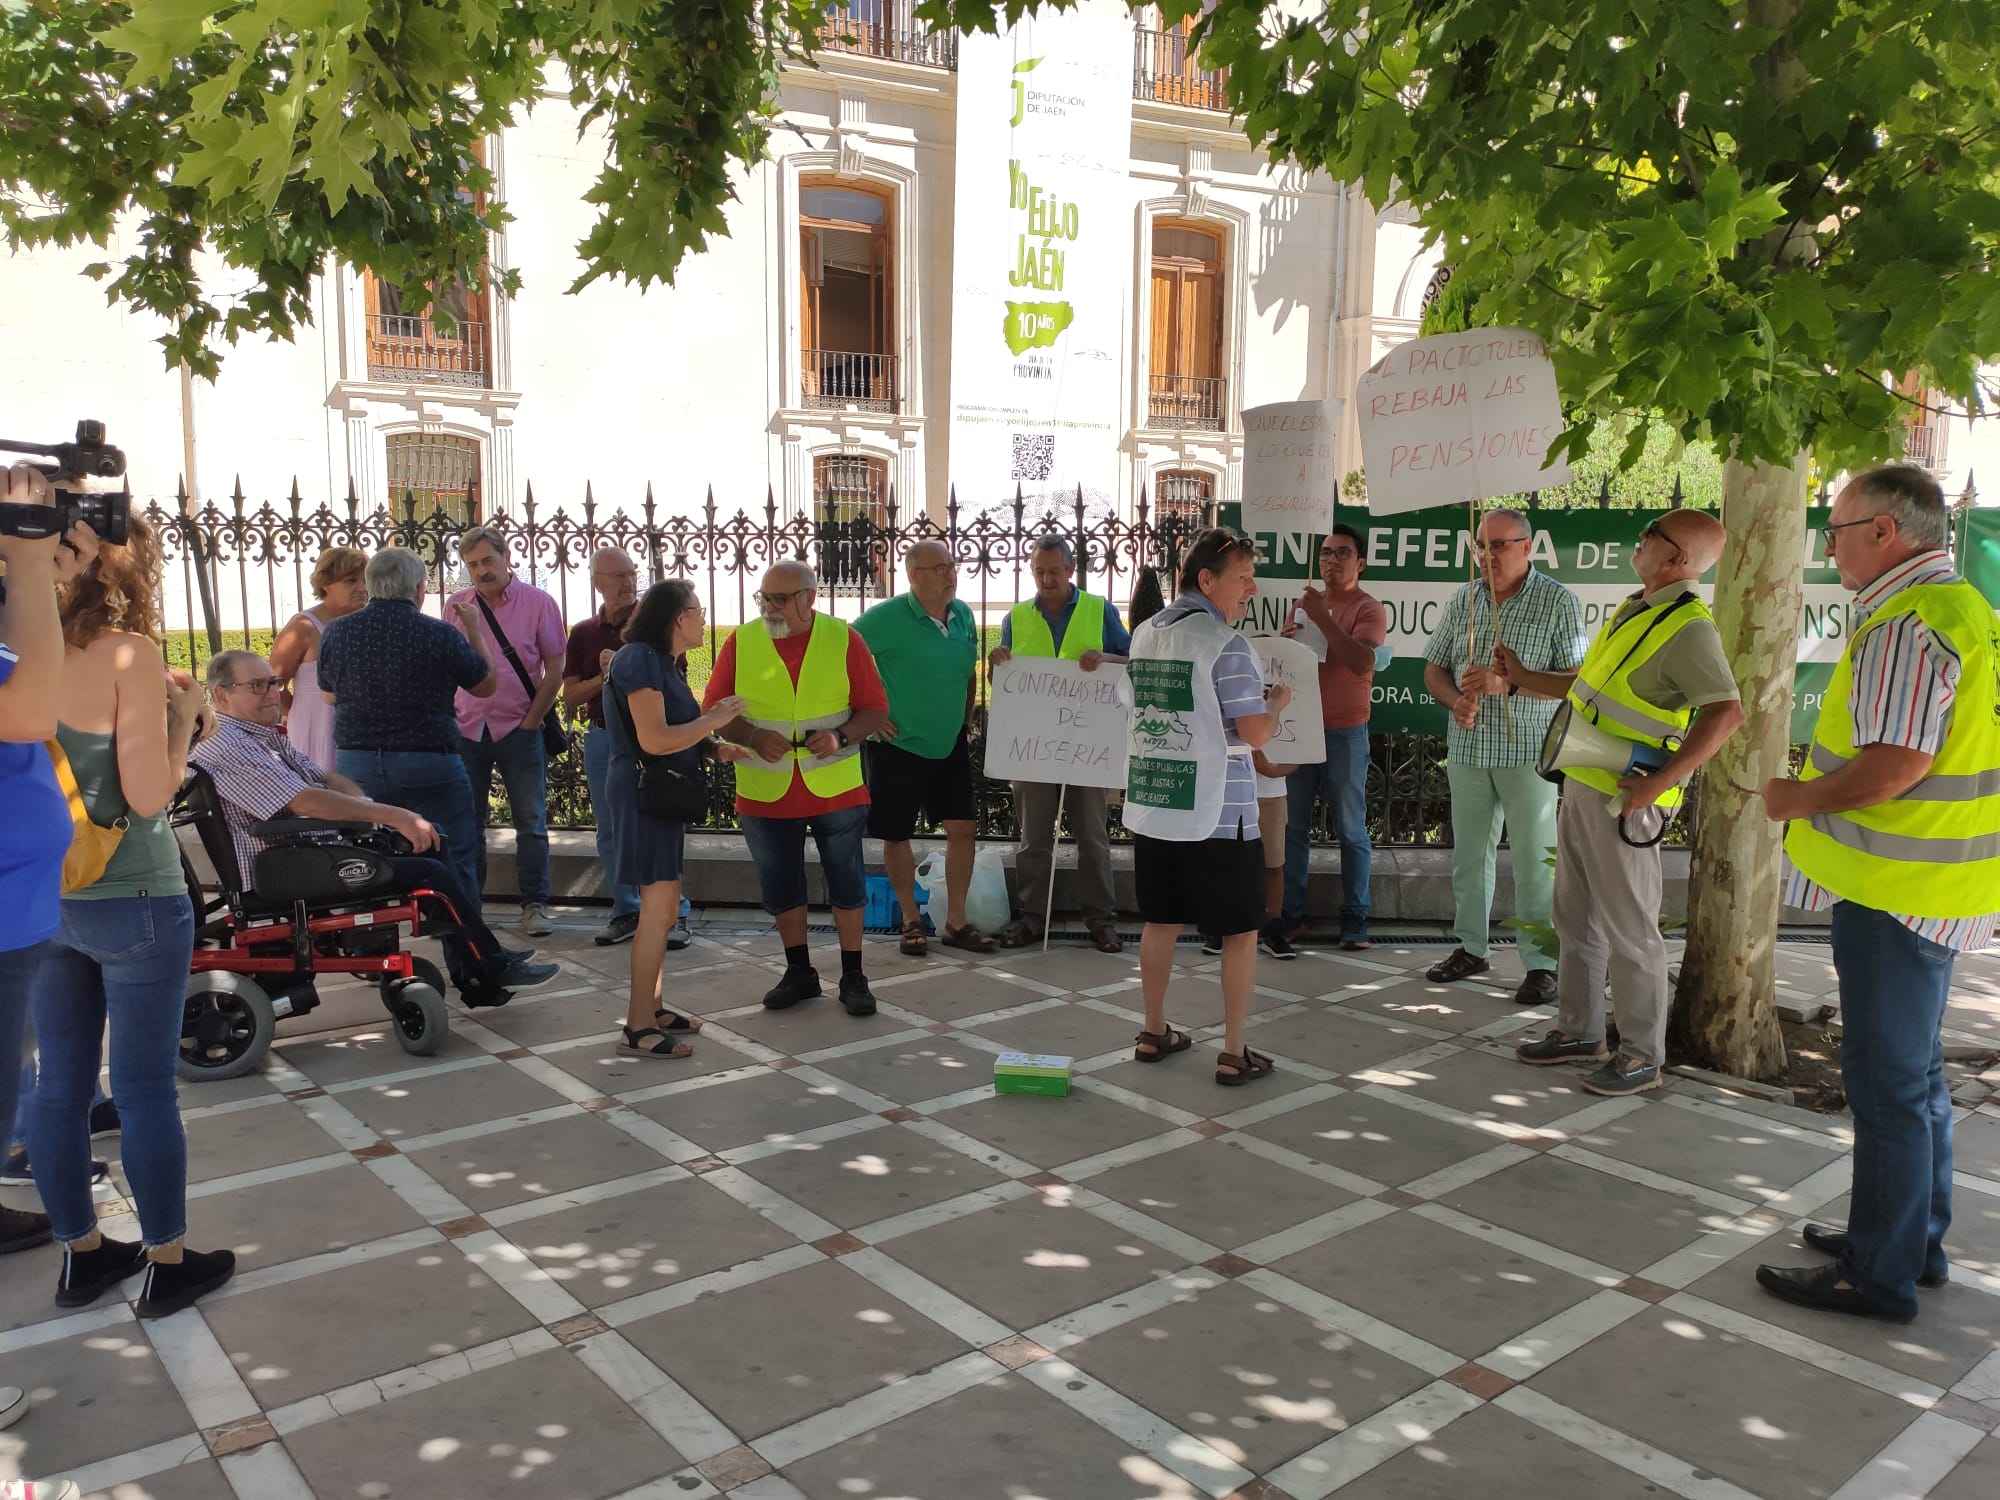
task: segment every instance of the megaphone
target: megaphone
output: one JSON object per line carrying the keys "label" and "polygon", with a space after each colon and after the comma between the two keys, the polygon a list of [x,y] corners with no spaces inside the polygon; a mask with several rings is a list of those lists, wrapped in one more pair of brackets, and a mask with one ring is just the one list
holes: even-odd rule
{"label": "megaphone", "polygon": [[1672,743],[1657,747],[1611,734],[1576,712],[1575,703],[1565,700],[1558,706],[1537,757],[1537,772],[1548,780],[1560,780],[1562,772],[1575,768],[1598,769],[1620,777],[1657,771],[1666,763],[1675,747]]}

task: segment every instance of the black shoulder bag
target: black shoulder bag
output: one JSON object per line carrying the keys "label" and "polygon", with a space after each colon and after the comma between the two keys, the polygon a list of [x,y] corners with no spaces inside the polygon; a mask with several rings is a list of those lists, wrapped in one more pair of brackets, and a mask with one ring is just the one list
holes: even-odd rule
{"label": "black shoulder bag", "polygon": [[624,693],[606,683],[605,701],[618,715],[633,749],[637,772],[634,803],[641,813],[670,822],[697,825],[705,820],[708,810],[708,787],[705,767],[699,765],[691,772],[670,764],[672,757],[648,754],[641,746]]}
{"label": "black shoulder bag", "polygon": [[[475,589],[474,596],[493,635],[532,703],[536,690],[515,648],[505,635],[495,615],[482,596]],[[570,752],[573,743],[571,733],[560,723],[558,703],[552,702],[542,721],[541,734],[546,758],[558,759]]]}

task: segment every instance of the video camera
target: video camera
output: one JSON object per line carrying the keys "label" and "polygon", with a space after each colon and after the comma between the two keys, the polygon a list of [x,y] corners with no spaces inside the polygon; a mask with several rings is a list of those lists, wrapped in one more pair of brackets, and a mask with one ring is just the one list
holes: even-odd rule
{"label": "video camera", "polygon": [[55,462],[35,464],[52,482],[55,504],[48,506],[0,505],[0,534],[37,538],[63,534],[78,521],[88,524],[105,544],[124,545],[127,541],[131,498],[128,485],[118,493],[86,492],[65,487],[65,481],[93,478],[115,478],[126,474],[126,459],[123,451],[104,442],[105,428],[101,421],[85,419],[77,423],[75,442],[40,444],[0,439],[0,452],[47,456]]}

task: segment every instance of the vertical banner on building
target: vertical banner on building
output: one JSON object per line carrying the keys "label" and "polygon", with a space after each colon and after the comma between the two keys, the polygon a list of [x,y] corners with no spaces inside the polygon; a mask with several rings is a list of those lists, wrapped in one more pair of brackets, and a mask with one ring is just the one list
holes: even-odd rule
{"label": "vertical banner on building", "polygon": [[1132,277],[1133,197],[1130,180],[1133,23],[1128,10],[1107,0],[1088,0],[1081,10],[1030,16],[996,36],[968,32],[959,52],[952,327],[950,472],[962,503],[974,512],[1013,498],[1017,484],[1033,515],[1083,491],[1086,502],[1108,510],[1115,498],[1120,455],[1127,290]]}
{"label": "vertical banner on building", "polygon": [[[1250,635],[1272,635],[1282,630],[1307,582],[1317,577],[1316,539],[1332,524],[1335,496],[1333,437],[1341,401],[1334,399],[1271,403],[1243,410],[1245,443],[1240,527],[1258,547],[1258,591],[1240,628]],[[1324,643],[1312,629],[1305,643],[1323,656]]]}

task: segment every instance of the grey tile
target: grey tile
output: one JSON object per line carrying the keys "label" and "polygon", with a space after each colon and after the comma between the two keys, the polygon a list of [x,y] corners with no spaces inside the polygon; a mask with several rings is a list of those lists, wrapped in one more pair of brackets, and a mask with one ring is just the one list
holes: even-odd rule
{"label": "grey tile", "polygon": [[234,1492],[218,1463],[211,1459],[204,1459],[137,1479],[125,1481],[110,1488],[86,1496],[84,1500],[223,1500]]}
{"label": "grey tile", "polygon": [[1498,1145],[1503,1138],[1352,1092],[1283,1113],[1245,1128],[1244,1132],[1385,1185],[1398,1186]]}
{"label": "grey tile", "polygon": [[743,1171],[840,1227],[850,1229],[1004,1181],[1003,1175],[963,1154],[898,1126],[885,1123],[882,1127],[820,1144],[802,1145],[745,1165]]}
{"label": "grey tile", "polygon": [[929,1020],[959,1022],[965,1018],[1031,1003],[1044,997],[1041,992],[1008,982],[992,973],[975,968],[934,976],[930,974],[878,990],[878,1000],[923,1015]]}
{"label": "grey tile", "polygon": [[1254,1471],[1264,1471],[1327,1439],[1427,1384],[1430,1378],[1421,1371],[1231,1282],[1071,1346],[1063,1357],[1181,1429],[1203,1439]]}
{"label": "grey tile", "polygon": [[1579,1087],[1585,1071],[1579,1067],[1537,1067],[1484,1052],[1469,1050],[1401,1072],[1402,1084],[1421,1097],[1479,1119],[1500,1120],[1536,1130],[1597,1101]]}
{"label": "grey tile", "polygon": [[[395,1074],[483,1054],[481,1049],[460,1030],[448,1032],[436,1054],[419,1058],[403,1051],[376,999],[372,1007],[375,1013],[362,1029],[332,1036],[316,1036],[283,1042],[277,1055],[321,1086]],[[465,1013],[447,1002],[456,1022]],[[321,1023],[324,1018],[316,1012],[309,1020]]]}
{"label": "grey tile", "polygon": [[[1070,1056],[1081,1059],[1131,1047],[1141,1024],[1131,1019],[1108,1014],[1074,999],[1059,1002],[1033,1013],[969,1030],[1011,1050]],[[1113,996],[1109,1003],[1122,1003],[1122,998]],[[1136,1006],[1137,991],[1131,997]]]}
{"label": "grey tile", "polygon": [[1340,1010],[1370,1013],[1439,1030],[1459,1034],[1519,1013],[1519,1007],[1477,988],[1459,984],[1434,984],[1422,978],[1342,995]]}
{"label": "grey tile", "polygon": [[411,1160],[475,1212],[532,1199],[557,1195],[574,1188],[655,1170],[669,1163],[640,1141],[591,1115],[580,1114],[513,1130],[499,1123],[492,1133],[411,1153]]}
{"label": "grey tile", "polygon": [[488,1029],[519,1045],[533,1047],[599,1033],[614,1039],[627,1011],[624,992],[595,991],[586,994],[553,996],[545,999],[534,993],[519,996],[506,1007],[481,1011],[480,1020]]}
{"label": "grey tile", "polygon": [[1020,950],[1002,950],[994,966],[1056,989],[1081,992],[1128,980],[1136,983],[1141,975],[1137,942],[1129,943],[1120,954],[1102,954],[1086,944],[1052,941],[1045,955],[1038,944]]}
{"label": "grey tile", "polygon": [[1533,1378],[1530,1384],[1548,1397],[1761,1496],[1794,1496],[1814,1500],[1829,1496],[1919,1415],[1916,1407],[1662,1308],[1652,1308],[1605,1334]]}
{"label": "grey tile", "polygon": [[1768,1201],[1839,1158],[1837,1152],[1810,1143],[1786,1139],[1774,1128],[1716,1118],[1660,1102],[1649,1102],[1639,1110],[1571,1137],[1573,1143],[1592,1151],[1753,1203]]}
{"label": "grey tile", "polygon": [[344,1148],[292,1103],[281,1103],[185,1121],[189,1182],[201,1182],[340,1152]]}
{"label": "grey tile", "polygon": [[1232,1249],[1353,1202],[1353,1195],[1220,1139],[1201,1141],[1087,1178],[1087,1187],[1223,1249]]}
{"label": "grey tile", "polygon": [[965,1343],[839,1263],[830,1260],[626,1325],[624,1336],[741,1436],[753,1438],[964,1354]]}
{"label": "grey tile", "polygon": [[1539,1155],[1444,1195],[1439,1201],[1470,1216],[1633,1274],[1729,1220],[1730,1216],[1683,1198],[1644,1187],[1596,1170]]}
{"label": "grey tile", "polygon": [[413,1081],[384,1081],[337,1096],[340,1103],[389,1142],[490,1121],[498,1128],[514,1117],[566,1102],[556,1091],[505,1063],[497,1061]]}
{"label": "grey tile", "polygon": [[2000,1491],[2000,1437],[1987,1437],[1974,1447],[1945,1478],[1930,1490],[1928,1500],[1987,1500]]}
{"label": "grey tile", "polygon": [[851,1017],[837,1001],[837,970],[831,975],[821,973],[825,994],[783,1010],[767,1010],[760,1007],[749,1013],[727,1017],[722,1022],[729,1030],[763,1046],[794,1056],[874,1037],[887,1036],[909,1028],[908,1023],[880,1012],[868,1017]]}
{"label": "grey tile", "polygon": [[[1091,1077],[1202,1117],[1224,1114],[1310,1086],[1315,1081],[1289,1068],[1284,1058],[1277,1058],[1275,1071],[1249,1085],[1230,1087],[1217,1084],[1215,1073],[1220,1049],[1219,1043],[1208,1042],[1155,1062],[1141,1062],[1134,1058],[1093,1073]],[[1261,1053],[1265,1049],[1257,1027],[1246,1032],[1248,1046]],[[1183,1029],[1188,1029],[1185,1021],[1174,1021]]]}
{"label": "grey tile", "polygon": [[0,1473],[55,1477],[88,1464],[194,1431],[194,1424],[137,1321],[129,1321],[104,1329],[0,1355],[0,1384],[17,1386],[29,1393],[28,1413],[0,1439]]}
{"label": "grey tile", "polygon": [[566,1350],[552,1350],[363,1409],[352,1415],[293,1433],[284,1441],[314,1494],[325,1500],[358,1500],[391,1495],[477,1500],[506,1495],[533,1495],[538,1500],[602,1500],[682,1467],[684,1459]]}
{"label": "grey tile", "polygon": [[617,1035],[607,1034],[601,1045],[569,1048],[546,1053],[546,1060],[562,1071],[589,1084],[598,1095],[621,1095],[700,1075],[748,1066],[758,1060],[711,1031],[690,1038],[693,1054],[683,1058],[641,1056],[619,1052]]}
{"label": "grey tile", "polygon": [[1431,1045],[1436,1038],[1417,1032],[1410,1023],[1379,1024],[1344,1013],[1341,1006],[1313,1005],[1302,1011],[1249,1027],[1245,1038],[1255,1050],[1268,1052],[1282,1060],[1293,1059],[1340,1075],[1371,1069],[1379,1063]]}
{"label": "grey tile", "polygon": [[1588,1496],[1593,1500],[1659,1500],[1663,1488],[1489,1404],[1474,1410],[1409,1447],[1385,1463],[1340,1488],[1341,1500],[1462,1500],[1475,1494],[1483,1500],[1546,1500]]}
{"label": "grey tile", "polygon": [[714,1153],[757,1142],[781,1140],[867,1112],[827,1085],[807,1082],[789,1071],[762,1071],[750,1077],[634,1103],[632,1108]]}
{"label": "grey tile", "polygon": [[195,1243],[211,1249],[231,1249],[238,1255],[239,1271],[273,1265],[332,1250],[343,1249],[423,1226],[423,1218],[359,1162],[197,1199],[189,1204],[189,1228]]}
{"label": "grey tile", "polygon": [[1169,1122],[1117,1102],[1091,1090],[1087,1082],[1081,1082],[1066,1096],[999,1095],[938,1113],[933,1119],[1040,1167],[1054,1167],[1174,1129]]}
{"label": "grey tile", "polygon": [[451,1245],[441,1243],[252,1292],[202,1303],[204,1317],[238,1372],[261,1406],[268,1410],[358,1381],[503,1338],[537,1325],[532,1315]]}
{"label": "grey tile", "polygon": [[902,1104],[913,1104],[984,1084],[991,1086],[995,1056],[949,1038],[927,1033],[921,1036],[818,1062],[814,1065],[830,1075]]}

